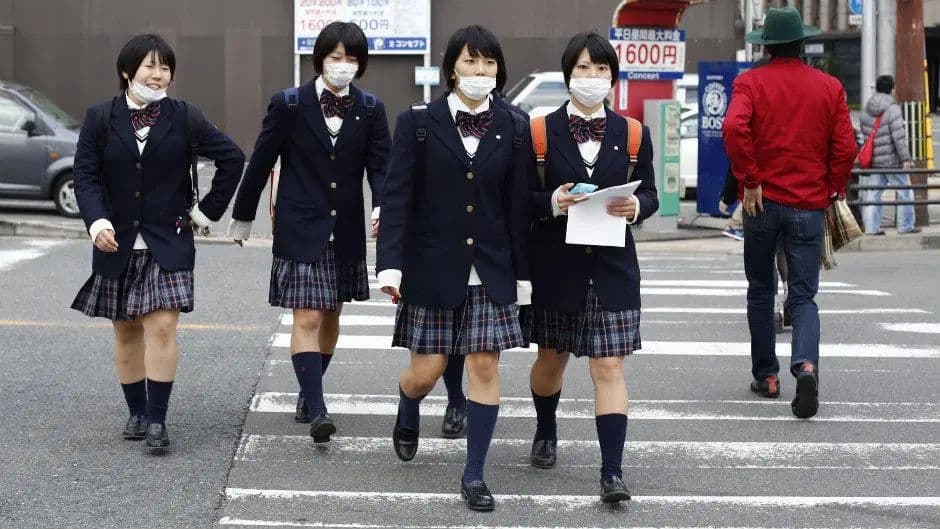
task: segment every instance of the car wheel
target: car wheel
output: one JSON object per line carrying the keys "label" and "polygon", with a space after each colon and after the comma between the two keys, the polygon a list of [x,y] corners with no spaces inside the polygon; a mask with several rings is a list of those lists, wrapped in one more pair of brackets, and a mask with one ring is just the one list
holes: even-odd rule
{"label": "car wheel", "polygon": [[71,218],[76,218],[80,216],[80,211],[75,193],[74,178],[72,173],[66,173],[59,177],[54,187],[52,198],[59,214]]}

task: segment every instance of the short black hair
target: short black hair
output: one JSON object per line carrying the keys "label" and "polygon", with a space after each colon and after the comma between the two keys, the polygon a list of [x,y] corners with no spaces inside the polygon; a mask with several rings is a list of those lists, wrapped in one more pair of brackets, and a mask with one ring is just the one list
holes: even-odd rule
{"label": "short black hair", "polygon": [[803,52],[805,40],[798,40],[796,41],[780,44],[769,45],[765,46],[766,52],[773,58],[800,58]]}
{"label": "short black hair", "polygon": [[882,75],[877,78],[876,83],[876,91],[879,93],[890,94],[895,87],[895,80],[893,76],[889,75]]}
{"label": "short black hair", "polygon": [[156,34],[141,34],[133,37],[125,43],[118,55],[116,66],[120,88],[125,91],[129,85],[129,80],[124,78],[124,74],[128,75],[130,79],[134,78],[138,69],[142,63],[151,53],[155,53],[160,62],[170,68],[171,78],[175,76],[176,61],[174,51],[165,38]]}
{"label": "short black hair", "polygon": [[365,74],[368,63],[368,42],[362,29],[356,23],[335,21],[327,25],[319,34],[316,40],[313,52],[313,58],[314,70],[317,75],[322,75],[324,59],[342,42],[346,54],[357,57],[358,67],[356,78],[360,78]]}
{"label": "short black hair", "polygon": [[616,52],[610,42],[595,32],[586,32],[577,34],[571,38],[562,55],[562,71],[566,87],[570,84],[571,75],[580,55],[583,50],[587,49],[592,62],[596,64],[606,64],[610,67],[611,75],[611,86],[613,87],[618,80],[619,70],[619,60]]}
{"label": "short black hair", "polygon": [[495,59],[497,63],[496,92],[501,92],[506,83],[507,75],[507,67],[501,47],[497,38],[490,30],[478,25],[472,25],[457,30],[450,38],[445,50],[441,68],[449,90],[453,91],[456,84],[453,78],[457,60],[465,46],[472,57],[480,56]]}

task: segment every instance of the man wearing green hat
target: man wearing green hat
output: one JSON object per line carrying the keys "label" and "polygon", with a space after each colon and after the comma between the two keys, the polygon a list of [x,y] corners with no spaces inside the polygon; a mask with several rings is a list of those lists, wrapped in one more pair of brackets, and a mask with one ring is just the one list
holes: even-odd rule
{"label": "man wearing green hat", "polygon": [[810,418],[818,412],[818,372],[820,326],[815,296],[818,290],[820,257],[827,205],[844,194],[857,151],[844,88],[838,80],[803,63],[801,56],[805,40],[819,34],[819,29],[803,25],[800,13],[794,8],[769,9],[762,29],[746,34],[747,42],[764,45],[771,63],[737,77],[722,133],[734,173],[743,191],[744,223],[744,265],[749,284],[747,295],[747,316],[751,336],[752,390],[766,398],[780,397],[779,364],[775,353],[774,300],[777,284],[773,271],[776,243],[782,240],[789,268],[787,301],[793,327],[790,373],[797,379],[792,408],[795,417]]}

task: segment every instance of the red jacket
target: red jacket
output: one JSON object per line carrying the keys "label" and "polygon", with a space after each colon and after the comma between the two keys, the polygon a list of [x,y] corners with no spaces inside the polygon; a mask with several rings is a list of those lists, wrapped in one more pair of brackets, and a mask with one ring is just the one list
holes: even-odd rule
{"label": "red jacket", "polygon": [[735,80],[731,101],[723,126],[723,137],[735,177],[747,188],[762,186],[762,197],[781,204],[802,209],[825,209],[833,192],[844,194],[857,152],[854,130],[850,120],[844,88],[837,79],[805,64],[797,59],[781,58],[742,74]]}

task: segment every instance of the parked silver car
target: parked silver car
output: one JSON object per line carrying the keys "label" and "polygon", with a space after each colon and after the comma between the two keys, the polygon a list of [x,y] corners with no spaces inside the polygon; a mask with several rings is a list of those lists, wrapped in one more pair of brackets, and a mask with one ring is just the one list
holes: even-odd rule
{"label": "parked silver car", "polygon": [[80,213],[75,195],[72,168],[81,124],[37,90],[23,85],[0,81],[0,197],[29,199],[52,200],[60,214],[70,217],[78,217]]}

